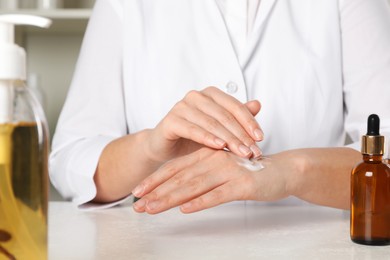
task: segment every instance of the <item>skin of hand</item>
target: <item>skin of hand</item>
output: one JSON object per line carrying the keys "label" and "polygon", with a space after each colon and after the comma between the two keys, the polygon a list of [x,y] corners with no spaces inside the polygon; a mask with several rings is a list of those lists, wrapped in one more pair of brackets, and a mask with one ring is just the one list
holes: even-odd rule
{"label": "skin of hand", "polygon": [[152,214],[156,214],[180,205],[180,210],[184,213],[190,213],[213,207],[223,203],[238,200],[274,201],[291,196],[295,196],[309,202],[321,205],[345,209],[349,209],[350,197],[350,173],[352,168],[361,158],[360,152],[347,148],[321,148],[299,149],[282,152],[268,157],[260,162],[265,166],[262,170],[252,171],[240,164],[237,156],[229,152],[202,148],[194,153],[169,161],[150,176],[140,183],[133,191],[134,196],[142,198],[133,205],[134,210],[140,213],[145,212]]}
{"label": "skin of hand", "polygon": [[129,195],[131,190],[142,180],[167,161],[195,151],[205,146],[215,149],[228,149],[242,158],[261,157],[261,152],[255,142],[263,140],[263,133],[254,116],[260,111],[260,104],[257,100],[250,101],[244,104],[215,87],[209,87],[201,91],[191,91],[183,99],[179,101],[154,129],[148,129],[116,139],[107,145],[100,156],[97,168],[94,176],[97,192],[94,202],[109,202],[118,200]]}
{"label": "skin of hand", "polygon": [[149,145],[150,157],[156,160],[164,162],[173,158],[187,154],[204,146],[216,149],[222,149],[227,148],[238,156],[245,157],[261,157],[261,152],[255,142],[263,140],[263,133],[258,123],[254,117],[260,110],[260,103],[257,101],[253,101],[243,104],[233,97],[214,87],[209,87],[201,91],[191,91],[179,102],[175,105],[167,115],[156,127],[151,133]]}

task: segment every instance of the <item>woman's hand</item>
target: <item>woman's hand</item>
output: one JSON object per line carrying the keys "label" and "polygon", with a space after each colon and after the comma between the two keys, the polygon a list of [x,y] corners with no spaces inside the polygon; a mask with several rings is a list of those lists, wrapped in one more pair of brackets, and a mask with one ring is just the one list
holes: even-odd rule
{"label": "woman's hand", "polygon": [[260,103],[257,101],[253,101],[243,104],[229,95],[214,87],[209,87],[201,91],[191,91],[181,101],[176,104],[163,120],[159,123],[155,129],[149,131],[149,136],[146,147],[148,156],[155,161],[164,162],[173,158],[193,152],[203,146],[209,147],[215,149],[222,149],[227,148],[235,154],[241,157],[261,157],[261,152],[255,142],[263,140],[263,132],[254,117],[260,110]]}
{"label": "woman's hand", "polygon": [[140,183],[133,191],[134,196],[142,198],[134,204],[135,211],[156,214],[174,207],[179,206],[183,213],[189,213],[209,208],[227,202],[237,200],[251,200],[272,201],[284,198],[291,194],[289,176],[294,176],[293,170],[297,170],[278,156],[257,161],[240,158],[230,152],[213,150],[208,148],[202,148],[195,152],[185,156],[169,161],[153,174]]}
{"label": "woman's hand", "polygon": [[219,150],[227,148],[241,157],[259,157],[261,153],[255,142],[262,140],[263,135],[259,125],[254,117],[260,110],[260,102],[252,101],[243,104],[234,98],[213,87],[209,87],[202,91],[191,91],[184,99],[177,103],[161,122],[153,129],[148,129],[124,136],[110,142],[105,148],[101,154],[94,178],[97,192],[94,202],[109,202],[118,200],[129,195],[130,191],[139,183],[167,161],[193,152],[204,146]]}
{"label": "woman's hand", "polygon": [[242,200],[275,201],[291,195],[315,204],[345,209],[349,209],[350,201],[350,171],[361,159],[361,154],[354,149],[339,147],[341,148],[312,148],[288,150],[258,161],[265,167],[261,169],[256,164],[252,165],[249,160],[238,157],[229,152],[203,148],[195,152],[168,162],[153,174],[140,183],[133,192],[136,197],[142,198],[133,205],[135,211],[155,214],[179,205],[183,213],[190,213],[209,208],[229,201]]}

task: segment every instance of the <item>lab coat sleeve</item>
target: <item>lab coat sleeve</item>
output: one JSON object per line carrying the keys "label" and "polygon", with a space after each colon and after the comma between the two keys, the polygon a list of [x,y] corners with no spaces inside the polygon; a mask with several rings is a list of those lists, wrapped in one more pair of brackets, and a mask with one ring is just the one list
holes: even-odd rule
{"label": "lab coat sleeve", "polygon": [[390,6],[386,0],[340,0],[340,14],[341,24],[343,59],[343,69],[345,113],[345,128],[353,142],[350,146],[360,151],[360,136],[366,133],[367,123],[367,119],[370,114],[374,113],[379,115],[381,120],[381,134],[386,136],[386,140],[390,138]]}
{"label": "lab coat sleeve", "polygon": [[78,205],[91,201],[96,196],[96,189],[93,178],[100,156],[105,146],[113,140],[127,133],[127,128],[123,98],[122,73],[122,22],[123,16],[120,1],[110,1],[102,0],[96,2],[84,38],[76,68],[66,101],[61,113],[53,140],[52,150],[50,155],[49,168],[51,181],[64,198],[71,199]]}

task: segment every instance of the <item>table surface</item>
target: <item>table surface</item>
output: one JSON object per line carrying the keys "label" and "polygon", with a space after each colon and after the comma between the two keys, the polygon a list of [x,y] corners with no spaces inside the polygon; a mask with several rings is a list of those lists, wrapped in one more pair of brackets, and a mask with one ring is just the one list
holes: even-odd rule
{"label": "table surface", "polygon": [[349,236],[349,212],[330,208],[315,206],[286,206],[247,202],[235,202],[193,214],[185,215],[176,208],[158,215],[139,214],[133,211],[130,204],[126,204],[108,209],[92,211],[81,211],[69,202],[49,202],[49,259],[159,259],[297,259],[390,259],[390,246],[364,246],[352,243]]}

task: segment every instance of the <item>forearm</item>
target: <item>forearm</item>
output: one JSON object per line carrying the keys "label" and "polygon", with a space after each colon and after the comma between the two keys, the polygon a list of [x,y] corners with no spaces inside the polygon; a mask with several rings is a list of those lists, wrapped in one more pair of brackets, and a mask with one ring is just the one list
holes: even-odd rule
{"label": "forearm", "polygon": [[361,154],[355,150],[348,148],[311,148],[309,149],[300,149],[289,152],[292,160],[300,160],[297,174],[290,176],[290,180],[292,189],[292,195],[309,202],[321,205],[345,209],[349,209],[350,205],[350,176],[352,168],[361,160]]}
{"label": "forearm", "polygon": [[142,181],[135,191],[141,200],[134,204],[134,209],[138,212],[147,212],[151,214],[155,214],[180,205],[183,212],[188,213],[199,211],[230,201],[239,200],[274,201],[290,196],[294,196],[312,203],[338,208],[348,209],[350,201],[350,173],[355,164],[359,161],[361,156],[359,152],[348,148],[320,148],[298,149],[281,152],[270,156],[260,162],[264,168],[258,170],[245,166],[246,163],[253,166],[254,161],[247,161],[231,153],[204,148],[193,153],[172,160],[148,178]]}
{"label": "forearm", "polygon": [[149,137],[150,130],[145,130],[134,134],[128,135],[115,140],[107,145],[100,156],[97,168],[94,177],[97,193],[94,202],[109,202],[117,200],[130,195],[132,189],[143,179],[153,172],[160,166],[162,162],[153,161],[148,153],[147,141]]}
{"label": "forearm", "polygon": [[[176,104],[172,109],[153,130],[145,130],[138,133],[120,138],[112,142],[104,149],[98,163],[94,178],[97,190],[97,194],[94,200],[98,202],[107,202],[117,200],[129,195],[136,184],[153,172],[166,161],[195,151],[204,146],[220,150],[227,147],[234,153],[244,157],[258,157],[262,154],[255,141],[261,141],[263,133],[254,117],[260,110],[260,102],[252,101],[243,104],[214,87],[209,87],[202,91],[193,91],[187,94],[184,99]],[[198,104],[203,104],[201,110]]]}

